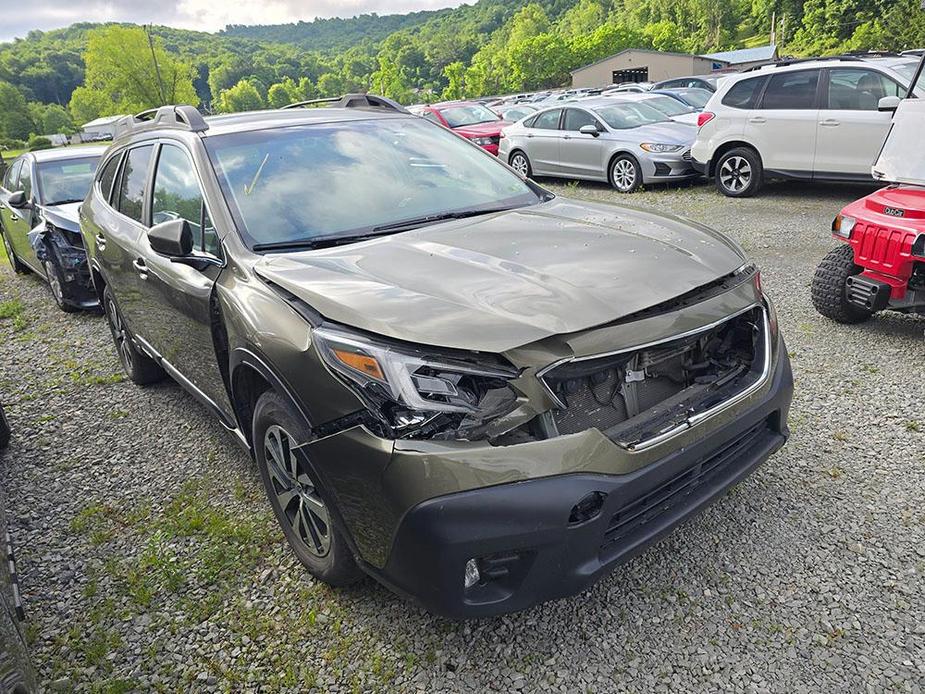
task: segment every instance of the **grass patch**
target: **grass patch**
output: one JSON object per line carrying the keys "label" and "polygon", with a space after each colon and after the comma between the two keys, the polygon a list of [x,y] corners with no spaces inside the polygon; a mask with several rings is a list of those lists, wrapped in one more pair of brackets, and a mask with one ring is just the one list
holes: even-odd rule
{"label": "grass patch", "polygon": [[6,301],[0,302],[0,319],[8,319],[15,318],[24,312],[25,308],[21,301],[18,299],[12,299]]}

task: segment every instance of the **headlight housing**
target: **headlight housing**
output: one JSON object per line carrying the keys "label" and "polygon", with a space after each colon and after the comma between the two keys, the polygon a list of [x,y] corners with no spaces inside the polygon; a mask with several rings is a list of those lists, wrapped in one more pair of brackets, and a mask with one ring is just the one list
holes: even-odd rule
{"label": "headlight housing", "polygon": [[854,228],[857,222],[855,218],[848,216],[839,214],[833,221],[832,226],[832,233],[845,239],[850,239]]}
{"label": "headlight housing", "polygon": [[324,364],[358,395],[389,436],[411,438],[472,439],[483,434],[487,424],[517,407],[518,396],[509,383],[519,372],[498,358],[485,358],[485,364],[466,355],[457,355],[440,350],[396,343],[377,337],[370,337],[339,327],[322,326],[312,331],[313,341]]}
{"label": "headlight housing", "polygon": [[643,143],[639,146],[644,150],[653,153],[670,153],[680,151],[683,147],[683,145],[673,144],[649,143]]}
{"label": "headlight housing", "polygon": [[492,144],[492,137],[475,137],[470,140],[475,144],[480,146],[484,146]]}

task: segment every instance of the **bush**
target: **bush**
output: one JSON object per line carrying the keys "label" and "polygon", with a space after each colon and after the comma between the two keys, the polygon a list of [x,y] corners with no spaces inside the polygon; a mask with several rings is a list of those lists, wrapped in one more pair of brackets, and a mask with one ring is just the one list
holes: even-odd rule
{"label": "bush", "polygon": [[50,139],[43,136],[34,135],[29,138],[27,145],[29,151],[34,151],[52,148],[52,143]]}
{"label": "bush", "polygon": [[26,143],[22,140],[11,138],[0,138],[0,150],[6,151],[9,150],[18,150],[25,149]]}

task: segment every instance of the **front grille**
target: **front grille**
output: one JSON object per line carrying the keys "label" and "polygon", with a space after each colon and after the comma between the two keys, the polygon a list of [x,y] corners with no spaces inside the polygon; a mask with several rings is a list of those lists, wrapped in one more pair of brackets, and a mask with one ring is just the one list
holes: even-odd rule
{"label": "front grille", "polygon": [[[761,309],[752,309],[708,330],[635,351],[631,350],[614,355],[564,363],[542,374],[542,381],[560,404],[551,412],[559,435],[573,434],[592,428],[630,442],[646,435],[650,430],[668,428],[687,417],[706,396],[713,397],[748,380],[754,369],[759,329],[764,319]],[[708,393],[711,383],[715,383],[715,389]]]}
{"label": "front grille", "polygon": [[733,467],[748,460],[746,455],[770,429],[768,421],[763,420],[704,459],[691,466],[637,499],[631,501],[613,515],[606,530],[600,549],[605,551],[614,544],[624,539],[669,511],[681,505],[704,484],[722,476],[728,476]]}
{"label": "front grille", "polygon": [[906,260],[911,252],[917,233],[887,228],[871,224],[858,223],[854,231],[857,241],[857,261],[866,268],[893,275]]}

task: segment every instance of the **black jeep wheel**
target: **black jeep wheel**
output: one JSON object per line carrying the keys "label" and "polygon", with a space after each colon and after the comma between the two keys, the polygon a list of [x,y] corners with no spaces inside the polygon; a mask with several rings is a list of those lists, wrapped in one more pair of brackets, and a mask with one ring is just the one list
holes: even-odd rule
{"label": "black jeep wheel", "polygon": [[10,243],[5,229],[0,225],[0,232],[6,253],[13,269],[16,274],[26,274],[29,272],[29,268],[18,259]]}
{"label": "black jeep wheel", "polygon": [[46,273],[46,279],[55,302],[62,311],[69,313],[77,312],[80,308],[70,303],[69,304],[65,297],[63,278],[62,274],[56,262],[49,256],[42,262]]}
{"label": "black jeep wheel", "polygon": [[261,394],[256,404],[253,417],[253,443],[256,460],[272,508],[288,542],[296,556],[313,576],[333,586],[344,586],[357,582],[363,576],[344,537],[337,527],[331,511],[331,498],[320,485],[316,473],[309,462],[304,449],[295,450],[297,446],[309,440],[309,429],[302,421],[302,417],[296,412],[275,392],[271,390]]}
{"label": "black jeep wheel", "polygon": [[873,313],[848,302],[846,296],[846,280],[851,276],[861,273],[864,269],[854,263],[853,246],[843,244],[829,252],[823,259],[815,271],[811,287],[811,294],[813,305],[820,314],[837,322],[849,324],[862,322],[870,318]]}
{"label": "black jeep wheel", "polygon": [[139,351],[134,345],[130,332],[125,324],[121,313],[110,289],[107,285],[104,290],[104,310],[107,320],[122,367],[131,381],[137,385],[147,385],[162,380],[166,375],[162,368],[149,356]]}
{"label": "black jeep wheel", "polygon": [[760,158],[755,150],[745,147],[739,147],[724,153],[716,163],[715,176],[715,182],[719,191],[728,197],[749,197],[757,194],[763,183],[763,166]]}

